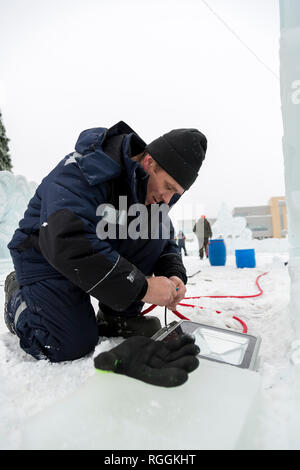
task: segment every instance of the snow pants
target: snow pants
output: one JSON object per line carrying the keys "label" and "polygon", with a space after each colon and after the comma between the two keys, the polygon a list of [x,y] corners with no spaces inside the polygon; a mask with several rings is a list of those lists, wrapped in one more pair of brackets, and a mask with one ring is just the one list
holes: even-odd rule
{"label": "snow pants", "polygon": [[13,322],[16,333],[20,340],[20,345],[23,350],[37,359],[48,359],[52,362],[66,361],[80,358],[92,352],[98,342],[98,329],[94,309],[90,301],[90,296],[67,280],[49,279],[24,286],[14,292],[8,304],[8,311],[13,313]]}
{"label": "snow pants", "polygon": [[[23,350],[37,359],[48,359],[52,362],[75,360],[92,352],[99,341],[99,332],[95,312],[90,300],[90,296],[64,277],[60,279],[49,279],[36,282],[22,287],[13,293],[7,309],[12,315],[11,321],[20,340],[20,345]],[[126,316],[136,316],[141,312],[144,302],[134,302],[125,312],[114,312],[107,307],[99,303],[101,310],[108,313]]]}

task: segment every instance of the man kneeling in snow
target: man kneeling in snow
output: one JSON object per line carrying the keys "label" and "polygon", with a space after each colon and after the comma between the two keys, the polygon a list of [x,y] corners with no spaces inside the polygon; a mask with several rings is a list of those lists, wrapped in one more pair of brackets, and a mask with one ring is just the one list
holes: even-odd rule
{"label": "man kneeling in snow", "polygon": [[[147,145],[128,125],[121,121],[109,129],[103,128],[90,129],[81,133],[73,152],[65,157],[41,182],[8,246],[14,263],[15,271],[8,276],[6,283],[5,321],[10,331],[19,337],[21,348],[37,359],[46,358],[53,362],[72,360],[82,357],[94,350],[100,336],[122,336],[126,338],[137,335],[149,338],[162,326],[157,318],[142,316],[141,312],[144,302],[172,308],[185,296],[186,273],[172,231],[167,238],[162,235],[163,220],[158,220],[158,237],[145,236],[138,238],[124,235],[122,220],[126,219],[126,228],[132,218],[129,211],[125,215],[118,205],[125,197],[128,208],[135,204],[144,204],[151,220],[151,205],[164,204],[171,207],[195,180],[205,155],[207,144],[205,136],[196,129],[179,129],[171,131]],[[103,230],[99,230],[99,207],[108,209],[100,211],[108,225],[119,224],[116,231],[108,231],[108,236],[104,237]],[[90,295],[99,300],[99,311],[96,318],[90,299]],[[110,221],[112,215],[117,217]]]}

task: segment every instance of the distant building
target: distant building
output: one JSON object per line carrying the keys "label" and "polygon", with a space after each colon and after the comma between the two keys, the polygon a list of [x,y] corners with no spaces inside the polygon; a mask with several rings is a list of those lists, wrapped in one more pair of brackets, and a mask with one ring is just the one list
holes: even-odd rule
{"label": "distant building", "polygon": [[273,238],[282,238],[286,236],[287,232],[287,210],[286,206],[285,197],[272,197],[270,200],[270,205],[272,217],[273,227]]}
{"label": "distant building", "polygon": [[233,217],[245,217],[247,222],[247,226],[252,232],[254,238],[282,238],[286,236],[287,232],[287,215],[285,197],[272,197],[269,202],[269,205],[261,206],[237,207],[233,209]]}
{"label": "distant building", "polygon": [[269,238],[273,236],[273,228],[271,211],[269,205],[265,206],[260,206],[238,207],[234,208],[232,213],[233,217],[244,217],[247,222],[247,226],[252,232],[253,238]]}

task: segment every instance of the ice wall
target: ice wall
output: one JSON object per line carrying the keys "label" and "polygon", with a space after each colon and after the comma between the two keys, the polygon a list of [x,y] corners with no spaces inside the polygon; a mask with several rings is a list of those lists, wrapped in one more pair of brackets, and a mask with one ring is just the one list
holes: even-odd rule
{"label": "ice wall", "polygon": [[283,125],[284,129],[283,146],[285,169],[286,199],[288,214],[289,254],[290,256],[289,267],[292,283],[291,284],[291,301],[290,305],[291,311],[295,320],[296,332],[297,337],[300,338],[300,134],[299,130],[300,120],[300,11],[300,4],[299,0],[280,0],[280,24],[281,28],[280,49],[280,66],[281,94]]}
{"label": "ice wall", "polygon": [[7,245],[17,227],[20,220],[22,219],[28,203],[31,197],[32,197],[37,186],[36,183],[28,182],[25,177],[19,175],[15,175],[8,171],[0,171],[0,258],[9,258],[9,252],[7,248]]}

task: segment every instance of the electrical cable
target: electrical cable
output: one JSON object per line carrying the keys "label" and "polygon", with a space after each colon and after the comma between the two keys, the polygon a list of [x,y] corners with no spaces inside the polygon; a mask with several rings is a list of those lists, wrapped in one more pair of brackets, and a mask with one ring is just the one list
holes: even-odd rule
{"label": "electrical cable", "polygon": [[187,297],[183,298],[186,300],[188,299],[207,298],[236,298],[240,299],[247,298],[253,298],[258,297],[262,295],[263,291],[260,286],[258,280],[263,276],[269,273],[265,272],[257,277],[256,280],[256,286],[258,287],[259,291],[259,293],[258,294],[243,296],[230,295],[220,296],[203,296]]}
{"label": "electrical cable", "polygon": [[201,270],[198,270],[198,271],[191,275],[188,275],[187,277],[188,279],[193,277],[201,272]]}
{"label": "electrical cable", "polygon": [[[212,296],[202,296],[186,297],[182,300],[192,299],[205,298],[235,298],[240,299],[251,298],[255,298],[260,296],[264,293],[259,283],[260,278],[269,273],[265,272],[257,276],[255,283],[259,290],[258,294],[239,296],[234,295]],[[243,333],[248,333],[248,328],[245,322],[237,316],[233,316],[232,318],[237,321],[242,325],[243,329]],[[180,319],[185,320],[190,320],[182,314],[176,310],[171,312],[180,318]],[[200,309],[204,309],[204,307],[199,306],[191,304],[179,303],[179,306],[191,307],[195,308],[196,307]],[[140,315],[145,315],[154,309],[157,305],[153,304],[144,311]],[[165,306],[165,323],[167,327],[166,321],[167,319],[167,309]],[[221,314],[221,311],[216,310],[216,314]]]}

